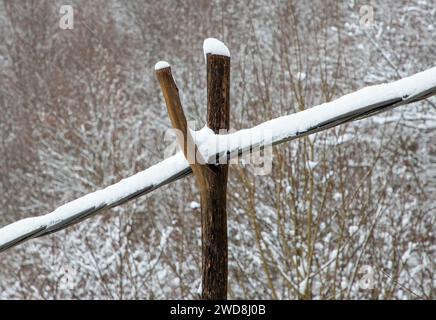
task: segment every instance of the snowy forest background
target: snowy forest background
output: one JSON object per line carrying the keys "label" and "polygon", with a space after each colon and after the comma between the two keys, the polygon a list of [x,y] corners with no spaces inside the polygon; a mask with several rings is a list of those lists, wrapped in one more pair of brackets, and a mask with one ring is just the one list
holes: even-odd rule
{"label": "snowy forest background", "polygon": [[[24,217],[43,214],[70,200],[113,183],[163,160],[164,149],[173,142],[164,136],[170,124],[153,68],[158,59],[171,62],[188,117],[203,127],[206,107],[206,71],[201,46],[206,37],[215,37],[225,42],[232,53],[231,90],[231,128],[242,129],[281,115],[303,110],[372,84],[390,81],[436,66],[436,8],[434,0],[356,1],[272,1],[190,0],[68,1],[74,8],[74,30],[61,30],[59,25],[61,1],[2,0],[0,10],[0,227]],[[256,177],[250,165],[230,166],[228,199],[229,229],[229,298],[276,299],[435,299],[436,137],[436,98],[424,101],[275,147],[272,174]],[[193,177],[189,177],[53,235],[33,240],[0,254],[0,298],[70,299],[130,299],[197,298],[201,277],[199,197]],[[374,26],[370,29],[361,28],[359,9],[363,4],[374,7]],[[362,270],[374,271],[374,288],[361,287]]]}

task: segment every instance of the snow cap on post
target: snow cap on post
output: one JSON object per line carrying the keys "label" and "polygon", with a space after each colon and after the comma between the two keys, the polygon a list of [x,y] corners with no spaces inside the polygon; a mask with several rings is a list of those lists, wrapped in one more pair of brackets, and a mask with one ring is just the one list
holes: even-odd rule
{"label": "snow cap on post", "polygon": [[206,62],[207,60],[207,54],[219,55],[224,56],[230,57],[230,53],[229,50],[226,45],[222,42],[215,38],[207,38],[206,40],[205,38],[203,45],[203,49],[205,60]]}
{"label": "snow cap on post", "polygon": [[170,64],[168,62],[164,61],[160,61],[155,64],[155,71],[166,68],[169,68],[170,66]]}

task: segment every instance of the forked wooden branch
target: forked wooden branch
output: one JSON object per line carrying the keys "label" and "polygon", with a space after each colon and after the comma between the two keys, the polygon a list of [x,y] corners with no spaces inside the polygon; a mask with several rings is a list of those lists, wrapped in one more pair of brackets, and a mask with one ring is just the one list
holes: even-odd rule
{"label": "forked wooden branch", "polygon": [[155,69],[156,76],[158,80],[164,97],[168,112],[173,128],[176,129],[176,138],[180,147],[192,170],[198,179],[203,179],[205,169],[200,165],[206,163],[198,151],[188,127],[186,117],[181,102],[179,94],[179,90],[173,78],[170,65],[166,62],[161,61],[156,64]]}

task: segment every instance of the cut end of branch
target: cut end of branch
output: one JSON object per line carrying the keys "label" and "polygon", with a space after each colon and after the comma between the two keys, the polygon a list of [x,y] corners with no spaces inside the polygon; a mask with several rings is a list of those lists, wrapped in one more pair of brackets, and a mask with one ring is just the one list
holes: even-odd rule
{"label": "cut end of branch", "polygon": [[155,70],[156,71],[162,69],[171,67],[170,66],[170,64],[168,62],[164,61],[160,61],[156,63],[154,68]]}
{"label": "cut end of branch", "polygon": [[204,40],[203,46],[203,50],[205,58],[205,62],[208,54],[218,55],[230,57],[230,52],[226,45],[222,42],[215,38],[206,38],[208,39]]}

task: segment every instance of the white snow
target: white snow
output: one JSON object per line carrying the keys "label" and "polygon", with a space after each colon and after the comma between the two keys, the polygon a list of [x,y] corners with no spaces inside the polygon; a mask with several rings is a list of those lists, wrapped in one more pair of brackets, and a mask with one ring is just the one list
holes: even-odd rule
{"label": "white snow", "polygon": [[133,194],[139,190],[157,185],[173,175],[181,172],[190,166],[187,162],[182,153],[178,153],[175,155],[166,159],[151,167],[128,178],[122,180],[104,189],[93,192],[63,205],[52,212],[41,216],[23,219],[4,227],[0,229],[0,247],[5,244],[26,234],[41,227],[49,228],[61,223],[67,219],[86,210],[105,205],[110,206],[123,198]]}
{"label": "white snow", "polygon": [[318,162],[314,161],[308,161],[307,164],[308,168],[312,170],[318,165]]}
{"label": "white snow", "polygon": [[[351,112],[382,102],[401,97],[409,99],[415,95],[431,90],[436,92],[436,67],[392,83],[367,87],[333,101],[316,106],[307,110],[267,121],[250,129],[246,129],[225,135],[216,135],[207,127],[192,133],[200,151],[204,155],[209,155],[205,159],[215,158],[216,153],[230,153],[230,157],[236,157],[240,151],[247,152],[251,146],[264,145],[267,140],[268,132],[272,134],[272,141],[268,142],[279,143],[297,137],[299,133],[315,128],[320,124],[337,118]],[[183,154],[180,152],[147,169],[106,188],[89,194],[63,205],[52,212],[42,216],[23,219],[0,229],[0,252],[2,246],[29,233],[42,227],[55,228],[67,219],[75,216],[83,211],[115,204],[120,200],[146,188],[156,186],[164,182],[169,178],[190,169],[189,165]],[[228,55],[228,49],[216,39],[206,39],[205,44],[205,52],[222,53]],[[163,62],[156,65],[158,69],[169,65]]]}
{"label": "white snow", "polygon": [[352,235],[358,230],[358,226],[351,225],[350,227],[349,225],[348,231],[350,235]]}
{"label": "white snow", "polygon": [[203,145],[212,139],[214,139],[216,135],[215,134],[213,130],[211,129],[206,125],[204,127],[199,130],[193,130],[189,128],[191,135],[197,145]]}
{"label": "white snow", "polygon": [[296,75],[296,78],[300,81],[304,81],[306,78],[306,73],[302,72],[298,72]]}
{"label": "white snow", "polygon": [[160,61],[156,63],[154,69],[157,70],[158,70],[170,67],[170,64],[168,62],[164,61]]}
{"label": "white snow", "polygon": [[199,285],[196,291],[197,294],[200,295],[202,294],[202,281],[199,281]]}
{"label": "white snow", "polygon": [[299,289],[299,293],[302,295],[304,295],[307,285],[308,279],[308,277],[304,278],[300,283],[298,289]]}
{"label": "white snow", "polygon": [[190,208],[193,209],[195,209],[200,208],[200,204],[198,202],[194,201],[193,200],[190,204]]}
{"label": "white snow", "polygon": [[207,60],[207,54],[221,55],[224,56],[230,57],[230,52],[226,45],[222,42],[219,40],[215,38],[207,38],[206,40],[205,38],[203,45],[203,49],[205,60],[206,62]]}
{"label": "white snow", "polygon": [[[370,86],[341,97],[336,100],[313,107],[304,111],[277,118],[263,123],[250,129],[240,130],[232,134],[216,136],[221,146],[228,145],[230,151],[238,149],[244,149],[236,147],[238,143],[242,146],[246,146],[248,141],[253,145],[259,144],[262,145],[265,137],[263,133],[268,132],[272,133],[272,142],[275,143],[279,142],[316,126],[321,123],[329,121],[348,113],[382,102],[398,98],[406,97],[410,98],[420,93],[430,89],[436,90],[436,67],[435,67],[406,78],[390,83]],[[207,149],[214,147],[209,143],[216,143],[211,139],[209,139]]]}

